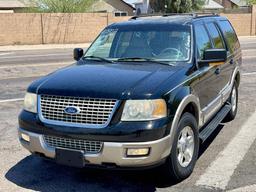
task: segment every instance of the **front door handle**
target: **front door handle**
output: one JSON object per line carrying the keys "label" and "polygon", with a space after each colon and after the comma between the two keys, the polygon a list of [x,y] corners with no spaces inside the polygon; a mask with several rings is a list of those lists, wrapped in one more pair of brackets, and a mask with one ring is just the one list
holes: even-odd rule
{"label": "front door handle", "polygon": [[219,75],[221,70],[219,69],[221,68],[217,68],[215,71],[215,74],[218,75]]}

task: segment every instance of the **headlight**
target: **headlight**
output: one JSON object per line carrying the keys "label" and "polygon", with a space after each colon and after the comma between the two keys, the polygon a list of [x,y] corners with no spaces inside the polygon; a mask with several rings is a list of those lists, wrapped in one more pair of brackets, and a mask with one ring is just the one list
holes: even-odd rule
{"label": "headlight", "polygon": [[153,120],[165,117],[167,116],[167,111],[166,102],[162,99],[158,99],[154,100],[128,100],[126,101],[121,120],[124,121],[144,121]]}
{"label": "headlight", "polygon": [[26,93],[24,100],[24,110],[29,111],[27,112],[37,113],[37,95],[32,93]]}

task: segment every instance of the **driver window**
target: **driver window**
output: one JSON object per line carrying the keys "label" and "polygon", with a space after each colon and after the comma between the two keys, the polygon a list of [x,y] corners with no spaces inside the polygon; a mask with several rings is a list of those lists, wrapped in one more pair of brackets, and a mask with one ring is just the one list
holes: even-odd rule
{"label": "driver window", "polygon": [[116,57],[122,57],[122,54],[123,56],[126,50],[129,46],[133,33],[131,32],[127,32],[125,33],[121,33],[117,43],[118,46],[117,47],[115,54]]}
{"label": "driver window", "polygon": [[196,58],[200,59],[203,59],[203,55],[205,50],[208,49],[212,48],[211,42],[207,32],[204,26],[204,25],[200,24],[202,25],[196,25],[195,28],[195,35],[197,48],[198,52],[198,57]]}

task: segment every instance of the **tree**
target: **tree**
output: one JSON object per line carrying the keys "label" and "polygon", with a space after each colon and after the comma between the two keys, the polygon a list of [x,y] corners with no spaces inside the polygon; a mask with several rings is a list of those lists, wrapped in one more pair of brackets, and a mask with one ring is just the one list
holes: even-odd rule
{"label": "tree", "polygon": [[28,12],[40,12],[59,13],[78,13],[87,12],[91,7],[94,2],[95,4],[95,0],[30,0],[31,5],[33,5],[32,8],[28,8]]}
{"label": "tree", "polygon": [[256,5],[256,0],[247,0],[247,3],[250,5]]}
{"label": "tree", "polygon": [[155,12],[170,13],[184,13],[194,11],[202,9],[201,8],[204,4],[204,0],[151,0],[150,3],[151,7]]}
{"label": "tree", "polygon": [[151,0],[150,3],[151,8],[155,11],[153,12],[165,12],[166,10],[165,9],[166,1],[164,0]]}

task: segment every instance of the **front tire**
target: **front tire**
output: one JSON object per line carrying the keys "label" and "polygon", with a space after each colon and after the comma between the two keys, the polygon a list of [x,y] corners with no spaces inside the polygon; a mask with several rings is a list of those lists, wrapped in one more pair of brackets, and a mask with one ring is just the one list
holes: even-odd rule
{"label": "front tire", "polygon": [[166,177],[172,179],[176,181],[180,181],[185,179],[190,176],[193,171],[195,165],[198,157],[199,145],[199,138],[197,121],[193,115],[189,113],[184,113],[181,118],[179,122],[177,131],[175,135],[171,152],[165,163],[162,167]]}

